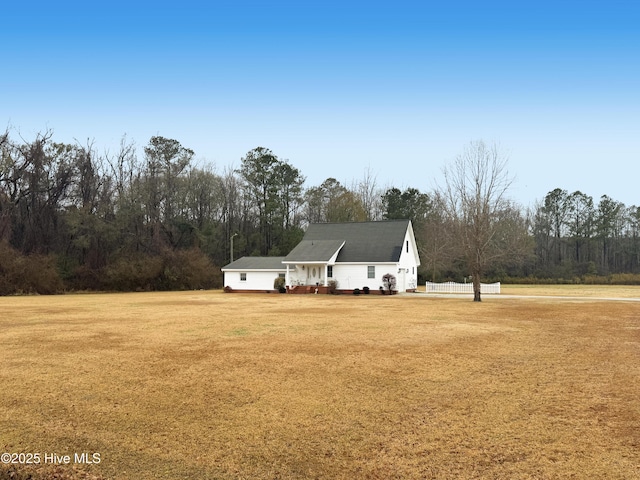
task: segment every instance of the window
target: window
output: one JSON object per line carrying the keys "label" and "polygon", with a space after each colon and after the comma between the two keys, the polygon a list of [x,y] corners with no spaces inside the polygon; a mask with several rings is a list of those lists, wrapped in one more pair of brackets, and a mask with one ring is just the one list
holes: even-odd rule
{"label": "window", "polygon": [[240,273],[240,281],[246,281],[247,279],[247,274],[245,273]]}
{"label": "window", "polygon": [[287,276],[283,273],[279,273],[278,276],[280,278],[284,278]]}
{"label": "window", "polygon": [[327,267],[327,277],[329,278],[333,278],[333,267],[334,266],[330,265],[328,266]]}
{"label": "window", "polygon": [[408,254],[409,250],[409,243],[407,239],[406,244],[406,251]]}
{"label": "window", "polygon": [[367,269],[367,278],[371,278],[369,279],[375,278],[375,266],[368,266]]}

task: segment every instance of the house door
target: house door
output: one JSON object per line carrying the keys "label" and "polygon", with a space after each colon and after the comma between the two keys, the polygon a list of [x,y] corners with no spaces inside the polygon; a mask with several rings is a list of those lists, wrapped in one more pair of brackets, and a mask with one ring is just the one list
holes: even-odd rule
{"label": "house door", "polygon": [[316,283],[320,283],[322,272],[321,273],[322,268],[323,267],[314,265],[315,266],[309,266],[308,269],[309,276],[308,277],[308,284],[311,285],[316,285]]}
{"label": "house door", "polygon": [[397,281],[397,285],[396,287],[399,292],[405,292],[406,290],[406,269],[404,268],[399,268],[400,271],[398,275]]}

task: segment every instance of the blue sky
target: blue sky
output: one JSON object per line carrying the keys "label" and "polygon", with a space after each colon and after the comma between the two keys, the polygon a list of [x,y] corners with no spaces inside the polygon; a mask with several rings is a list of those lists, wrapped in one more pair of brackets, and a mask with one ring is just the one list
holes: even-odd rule
{"label": "blue sky", "polygon": [[28,140],[49,127],[58,142],[93,141],[98,151],[114,150],[124,134],[142,148],[153,134],[173,138],[195,151],[198,160],[214,164],[218,170],[239,166],[241,158],[255,146],[266,147],[301,170],[311,187],[332,176],[348,185],[370,172],[381,186],[414,187],[427,192],[442,180],[441,169],[475,139],[499,144],[509,156],[509,170],[517,178],[509,195],[526,206],[558,187],[599,197],[606,194],[629,205],[640,205],[640,7],[631,1],[445,2],[288,2],[231,1],[215,2],[31,2],[27,0],[3,7],[0,29],[3,50],[0,80],[0,127],[8,126]]}

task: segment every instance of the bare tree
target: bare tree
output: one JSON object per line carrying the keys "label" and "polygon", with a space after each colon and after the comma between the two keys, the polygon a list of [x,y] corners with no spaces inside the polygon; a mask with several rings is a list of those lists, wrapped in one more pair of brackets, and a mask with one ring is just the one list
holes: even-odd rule
{"label": "bare tree", "polygon": [[435,283],[438,272],[447,267],[455,257],[456,249],[455,243],[452,238],[453,234],[449,218],[446,214],[446,210],[442,196],[436,193],[431,201],[431,208],[425,219],[413,225],[420,255],[426,268],[431,271],[431,279]]}
{"label": "bare tree", "polygon": [[[517,238],[521,232],[526,239],[526,229],[518,228],[513,219],[514,208],[505,195],[513,180],[507,170],[507,156],[495,145],[488,146],[482,140],[470,143],[451,165],[444,168],[445,185],[440,194],[444,200],[443,205],[454,231],[453,239],[466,263],[472,278],[474,293],[474,301],[481,301],[480,281],[487,267],[505,257],[510,259],[519,254]],[[508,219],[508,229],[504,222]]]}
{"label": "bare tree", "polygon": [[376,176],[372,173],[370,168],[367,168],[362,179],[358,182],[354,182],[351,191],[355,193],[361,204],[364,210],[366,221],[371,221],[380,220],[382,217],[382,204],[381,197],[383,192],[381,190],[377,185]]}

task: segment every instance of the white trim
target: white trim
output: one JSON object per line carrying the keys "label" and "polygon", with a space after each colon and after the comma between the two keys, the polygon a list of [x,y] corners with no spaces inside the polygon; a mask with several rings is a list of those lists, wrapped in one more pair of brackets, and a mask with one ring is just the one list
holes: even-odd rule
{"label": "white trim", "polygon": [[313,264],[320,265],[326,264],[332,262],[318,261],[303,261],[297,260],[299,261],[286,261],[288,262],[283,261],[282,263],[286,265],[299,264],[309,265]]}
{"label": "white trim", "polygon": [[287,270],[283,268],[281,269],[240,269],[242,268],[234,269],[226,269],[224,268],[220,271],[227,272],[277,272],[281,273],[286,271]]}
{"label": "white trim", "polygon": [[368,262],[336,262],[335,265],[397,265],[400,263],[398,262],[380,262],[370,261]]}
{"label": "white trim", "polygon": [[285,264],[322,264],[334,264],[337,257],[341,249],[345,245],[346,241],[343,241],[341,245],[337,248],[334,254],[326,261],[317,261],[295,260],[283,260],[282,263]]}
{"label": "white trim", "polygon": [[376,277],[376,265],[368,265],[367,268],[367,279],[375,279]]}

